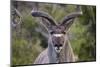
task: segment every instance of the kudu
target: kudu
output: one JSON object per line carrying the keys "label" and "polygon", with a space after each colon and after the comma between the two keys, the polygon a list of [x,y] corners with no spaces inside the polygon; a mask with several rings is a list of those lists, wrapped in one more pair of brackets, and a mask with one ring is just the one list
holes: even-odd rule
{"label": "kudu", "polygon": [[51,63],[55,63],[70,62],[75,62],[75,59],[73,51],[70,44],[67,36],[67,32],[72,24],[73,24],[74,19],[82,14],[82,12],[78,11],[79,12],[74,12],[66,16],[65,17],[61,22],[60,24],[55,23],[55,22],[51,16],[45,12],[39,11],[32,11],[32,16],[34,17],[38,17],[42,18],[46,21],[50,21],[48,22],[42,22],[43,26],[44,25],[48,32],[49,33],[48,46],[45,50],[41,53],[40,54],[36,59],[34,63],[35,64],[40,64]]}

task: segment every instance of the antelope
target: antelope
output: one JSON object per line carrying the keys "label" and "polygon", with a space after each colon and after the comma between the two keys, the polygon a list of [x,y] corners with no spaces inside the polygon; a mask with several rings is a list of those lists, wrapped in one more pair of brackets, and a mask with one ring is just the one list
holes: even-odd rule
{"label": "antelope", "polygon": [[48,47],[42,52],[40,54],[36,59],[34,63],[35,64],[43,64],[54,63],[58,63],[71,62],[75,62],[76,60],[72,49],[67,36],[67,32],[72,24],[73,24],[74,19],[82,14],[82,12],[78,11],[79,12],[74,12],[64,17],[64,19],[60,22],[62,23],[57,24],[54,20],[48,13],[41,11],[32,11],[31,13],[33,17],[37,17],[41,18],[47,22],[42,22],[42,23],[47,30],[49,35],[48,42]]}

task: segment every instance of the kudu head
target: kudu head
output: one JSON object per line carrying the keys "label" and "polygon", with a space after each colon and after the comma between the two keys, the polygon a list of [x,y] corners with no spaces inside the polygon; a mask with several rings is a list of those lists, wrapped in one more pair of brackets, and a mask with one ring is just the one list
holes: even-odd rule
{"label": "kudu head", "polygon": [[70,27],[73,23],[73,21],[74,19],[82,14],[81,12],[74,12],[66,16],[65,17],[61,22],[60,24],[56,24],[52,17],[46,13],[45,12],[37,11],[33,11],[32,14],[32,16],[37,17],[41,17],[42,21],[43,20],[45,21],[41,23],[46,27],[46,28],[49,33],[51,40],[52,45],[53,45],[56,52],[57,53],[59,53],[61,50],[65,42],[66,37],[66,33]]}

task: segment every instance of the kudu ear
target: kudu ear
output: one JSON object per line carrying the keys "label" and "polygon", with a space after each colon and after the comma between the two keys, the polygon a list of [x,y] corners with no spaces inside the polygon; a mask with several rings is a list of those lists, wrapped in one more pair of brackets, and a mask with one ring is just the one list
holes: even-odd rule
{"label": "kudu ear", "polygon": [[48,28],[53,25],[56,25],[55,22],[51,16],[45,12],[38,11],[34,11],[31,13],[33,17],[41,17],[41,20],[43,21],[41,21],[43,25],[47,28]]}
{"label": "kudu ear", "polygon": [[64,27],[67,31],[73,23],[74,19],[79,16],[82,15],[82,12],[74,12],[70,14],[66,16],[65,16],[61,23],[61,26],[65,26]]}

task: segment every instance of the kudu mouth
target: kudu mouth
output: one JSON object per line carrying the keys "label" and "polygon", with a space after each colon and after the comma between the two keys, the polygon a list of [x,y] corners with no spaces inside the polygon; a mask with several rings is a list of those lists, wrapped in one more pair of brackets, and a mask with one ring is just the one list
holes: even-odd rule
{"label": "kudu mouth", "polygon": [[60,53],[62,49],[63,45],[64,44],[56,44],[55,43],[54,48],[57,53]]}

